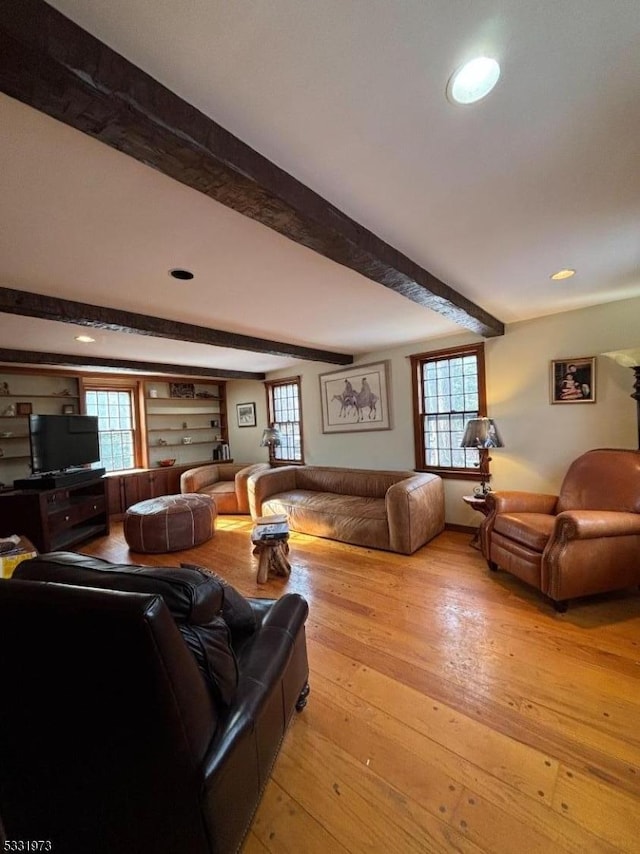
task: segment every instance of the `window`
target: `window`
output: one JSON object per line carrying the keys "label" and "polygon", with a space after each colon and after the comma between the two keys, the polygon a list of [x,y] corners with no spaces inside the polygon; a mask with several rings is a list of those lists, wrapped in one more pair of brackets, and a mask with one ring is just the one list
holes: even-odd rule
{"label": "window", "polygon": [[281,438],[281,445],[273,448],[272,462],[277,461],[290,463],[304,462],[302,435],[302,421],[300,387],[300,377],[295,377],[276,381],[267,381],[265,384],[267,392],[267,407],[269,423],[276,425],[279,430]]}
{"label": "window", "polygon": [[85,390],[86,414],[98,416],[100,459],[99,465],[110,471],[126,470],[136,467],[135,446],[135,422],[132,389],[99,389],[95,388]]}
{"label": "window", "polygon": [[460,447],[466,424],[469,419],[486,413],[484,358],[484,344],[479,344],[415,355],[411,359],[414,388],[414,420],[417,468],[455,477],[479,477],[479,455],[477,449],[466,449]]}

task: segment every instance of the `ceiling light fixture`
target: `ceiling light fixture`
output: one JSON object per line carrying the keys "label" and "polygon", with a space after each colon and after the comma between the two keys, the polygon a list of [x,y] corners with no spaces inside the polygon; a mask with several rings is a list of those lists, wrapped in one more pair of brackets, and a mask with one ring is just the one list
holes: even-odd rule
{"label": "ceiling light fixture", "polygon": [[174,278],[180,280],[190,280],[194,278],[194,274],[186,269],[177,268],[169,271],[169,274]]}
{"label": "ceiling light fixture", "polygon": [[83,343],[95,343],[95,339],[94,338],[87,335],[77,335],[79,336],[75,336],[75,340],[76,340]]}
{"label": "ceiling light fixture", "polygon": [[567,269],[562,269],[551,275],[550,278],[555,281],[563,280],[571,277],[575,275],[576,271],[574,269],[566,268]]}
{"label": "ceiling light fixture", "polygon": [[474,103],[485,97],[495,86],[500,76],[500,66],[496,60],[488,57],[478,57],[468,62],[453,73],[447,84],[447,97],[453,103],[465,105]]}

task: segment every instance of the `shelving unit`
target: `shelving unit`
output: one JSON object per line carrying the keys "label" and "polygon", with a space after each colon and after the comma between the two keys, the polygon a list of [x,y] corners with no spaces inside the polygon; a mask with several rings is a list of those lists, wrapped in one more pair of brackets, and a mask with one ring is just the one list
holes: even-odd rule
{"label": "shelving unit", "polygon": [[[194,465],[213,458],[214,449],[220,447],[228,441],[227,426],[225,384],[220,382],[173,383],[169,381],[147,381],[145,385],[145,399],[149,465],[154,468],[162,458],[176,458],[176,465]],[[178,386],[179,390],[180,396],[175,392]]]}
{"label": "shelving unit", "polygon": [[26,477],[30,474],[30,454],[28,424],[28,414],[18,414],[20,409],[28,408],[34,414],[62,414],[64,406],[72,405],[75,413],[80,413],[79,382],[77,376],[61,374],[53,374],[1,371],[0,376],[0,483],[11,485],[14,480]]}
{"label": "shelving unit", "polygon": [[[215,451],[228,441],[225,382],[202,380],[184,382],[182,378],[165,377],[159,378],[136,378],[143,388],[144,408],[140,415],[145,454],[140,462],[150,470],[163,473],[167,470],[157,464],[164,458],[176,458],[175,469],[205,464],[213,459]],[[27,414],[18,414],[18,410],[35,414],[63,414],[63,408],[73,406],[74,413],[82,414],[84,410],[83,398],[84,380],[82,375],[61,371],[31,370],[6,367],[0,370],[0,487],[10,488],[14,481],[30,476],[30,450]],[[168,475],[160,474],[154,479],[153,490],[163,489]],[[183,443],[184,438],[192,439],[189,443]],[[193,396],[173,396],[179,393]],[[172,488],[177,487],[172,477]]]}

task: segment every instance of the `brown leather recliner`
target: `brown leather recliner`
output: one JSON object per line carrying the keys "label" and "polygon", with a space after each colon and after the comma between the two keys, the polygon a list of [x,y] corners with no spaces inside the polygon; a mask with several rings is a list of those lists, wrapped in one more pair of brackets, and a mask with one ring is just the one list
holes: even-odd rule
{"label": "brown leather recliner", "polygon": [[640,452],[631,450],[597,449],[583,454],[572,463],[563,481],[559,495],[553,495],[511,491],[489,493],[487,497],[488,514],[480,528],[482,552],[492,570],[503,569],[537,588],[552,599],[557,610],[565,611],[569,599],[629,587],[640,583]]}
{"label": "brown leather recliner", "polygon": [[300,710],[306,701],[308,668],[304,627],[309,607],[299,594],[285,594],[278,600],[246,598],[199,568],[124,566],[78,554],[57,552],[20,563],[11,579],[0,580],[0,623],[4,632],[0,650],[0,838],[3,824],[7,839],[49,840],[53,850],[71,854],[236,854],[250,825],[294,709]]}

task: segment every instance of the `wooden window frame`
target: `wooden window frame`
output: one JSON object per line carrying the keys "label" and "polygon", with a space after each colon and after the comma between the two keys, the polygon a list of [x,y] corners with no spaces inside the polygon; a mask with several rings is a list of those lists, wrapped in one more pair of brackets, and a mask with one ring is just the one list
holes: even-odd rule
{"label": "wooden window frame", "polygon": [[280,459],[275,457],[271,447],[269,449],[269,461],[272,466],[297,465],[304,465],[304,440],[303,417],[301,382],[301,375],[274,380],[266,380],[264,384],[266,393],[268,424],[278,423],[274,413],[273,388],[285,385],[293,385],[297,386],[299,415],[300,445],[301,460]]}
{"label": "wooden window frame", "polygon": [[[132,400],[133,430],[134,460],[134,469],[146,468],[148,463],[146,449],[146,427],[143,400],[144,391],[143,386],[143,381],[137,378],[94,376],[81,377],[81,386],[80,390],[82,410],[86,412],[86,391],[130,391]],[[113,474],[118,474],[122,470],[113,470]]]}
{"label": "wooden window frame", "polygon": [[424,364],[471,355],[475,355],[477,359],[478,395],[478,417],[487,415],[484,343],[479,343],[410,355],[412,378],[413,417],[416,470],[434,473],[444,478],[479,481],[490,473],[481,471],[480,465],[470,468],[431,466],[427,465],[423,437],[423,422],[425,417],[422,378]]}

